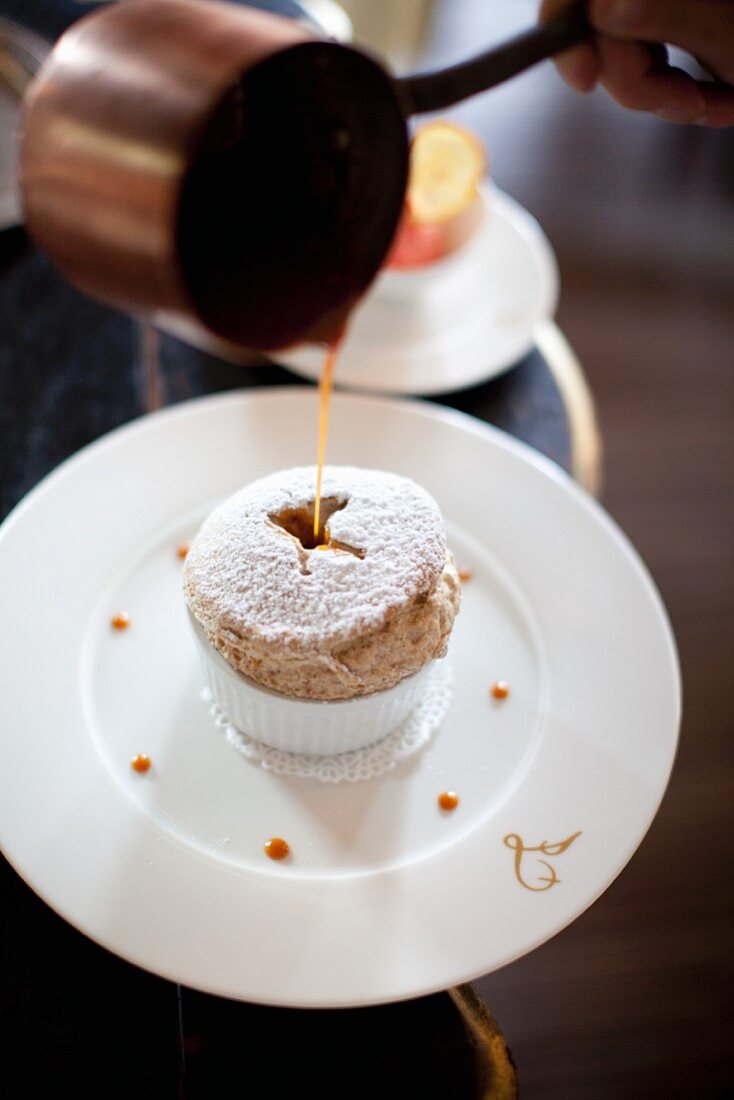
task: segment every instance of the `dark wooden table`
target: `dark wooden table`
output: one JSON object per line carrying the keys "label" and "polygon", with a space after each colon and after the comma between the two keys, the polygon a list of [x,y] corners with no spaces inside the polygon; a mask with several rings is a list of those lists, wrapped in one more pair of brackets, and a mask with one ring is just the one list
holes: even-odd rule
{"label": "dark wooden table", "polygon": [[[734,271],[734,132],[673,125],[617,107],[601,89],[586,98],[570,92],[548,64],[462,106],[451,116],[475,128],[488,143],[494,180],[538,216],[557,252],[563,282],[559,322],[580,355],[597,404],[605,451],[602,502],[632,539],[650,569],[668,608],[681,657],[684,704],[680,746],[668,793],[641,847],[619,878],[581,918],[539,950],[475,984],[496,1013],[519,1064],[523,1100],[713,1100],[734,1096],[734,687],[731,666],[734,649]],[[537,12],[537,0],[437,0],[424,64],[441,64],[530,24]]]}

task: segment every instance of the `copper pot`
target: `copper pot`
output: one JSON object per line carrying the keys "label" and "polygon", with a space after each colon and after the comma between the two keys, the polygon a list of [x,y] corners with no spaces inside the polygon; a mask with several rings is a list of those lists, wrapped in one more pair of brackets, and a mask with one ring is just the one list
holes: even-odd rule
{"label": "copper pot", "polygon": [[408,159],[407,115],[443,107],[494,83],[589,34],[582,5],[497,50],[444,72],[395,80],[377,62],[356,49],[318,39],[298,24],[256,10],[210,0],[125,0],[84,17],[62,36],[26,97],[22,129],[21,177],[26,223],[31,234],[78,288],[119,308],[147,316],[199,343],[213,336],[238,347],[273,349],[303,340],[330,341],[338,334],[351,307],[373,279],[388,252],[403,207]]}

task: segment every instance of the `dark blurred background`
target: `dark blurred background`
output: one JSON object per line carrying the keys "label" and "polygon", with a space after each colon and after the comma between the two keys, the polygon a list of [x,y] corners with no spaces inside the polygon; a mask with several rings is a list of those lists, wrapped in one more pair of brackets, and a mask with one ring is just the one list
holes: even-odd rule
{"label": "dark blurred background", "polygon": [[[734,315],[734,132],[682,127],[622,110],[600,90],[585,98],[568,90],[549,64],[453,111],[451,116],[477,130],[488,144],[493,180],[530,209],[546,230],[558,255],[563,290],[558,321],[581,359],[597,405],[605,452],[602,500],[639,549],[662,592],[677,637],[684,681],[684,719],[677,765],[659,815],[636,856],[613,886],[571,927],[528,957],[476,983],[504,1030],[518,1064],[524,1100],[604,1100],[624,1097],[709,1098],[734,1095],[733,981],[734,759]],[[425,12],[423,65],[452,61],[535,20],[535,0],[442,0]]]}

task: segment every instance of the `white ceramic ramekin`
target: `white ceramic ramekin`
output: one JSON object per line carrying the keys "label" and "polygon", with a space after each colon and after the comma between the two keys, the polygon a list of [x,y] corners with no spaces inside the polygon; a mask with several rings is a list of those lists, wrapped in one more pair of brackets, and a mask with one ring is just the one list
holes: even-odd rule
{"label": "white ceramic ramekin", "polygon": [[432,662],[391,689],[345,700],[329,701],[304,700],[285,696],[257,684],[232,668],[209,642],[203,628],[189,611],[189,617],[202,659],[205,681],[214,699],[234,727],[269,746],[289,752],[316,755],[341,753],[362,748],[379,740],[397,727],[415,707],[422,695],[425,681]]}

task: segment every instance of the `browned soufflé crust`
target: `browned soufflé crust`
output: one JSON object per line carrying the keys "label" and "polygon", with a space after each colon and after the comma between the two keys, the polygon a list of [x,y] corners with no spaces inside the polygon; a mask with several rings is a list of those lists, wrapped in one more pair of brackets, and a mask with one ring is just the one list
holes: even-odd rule
{"label": "browned souffl\u00e9 crust", "polygon": [[259,684],[288,696],[321,700],[346,699],[390,688],[434,659],[444,656],[462,594],[455,562],[447,547],[440,510],[428,493],[411,480],[390,473],[346,467],[325,467],[323,482],[322,532],[315,547],[312,532],[316,470],[309,467],[280,471],[247,486],[213,511],[191,545],[184,565],[184,589],[188,606],[211,642],[231,666]]}

